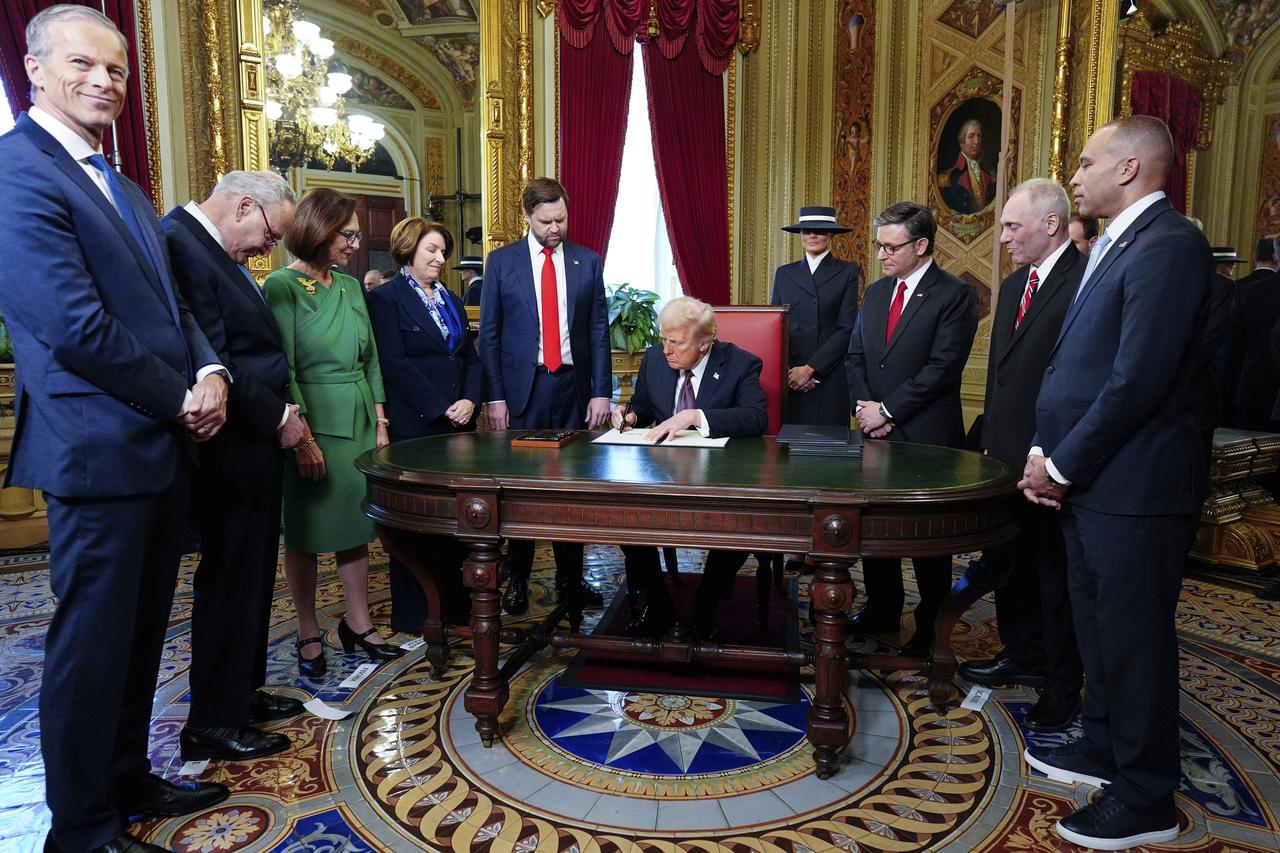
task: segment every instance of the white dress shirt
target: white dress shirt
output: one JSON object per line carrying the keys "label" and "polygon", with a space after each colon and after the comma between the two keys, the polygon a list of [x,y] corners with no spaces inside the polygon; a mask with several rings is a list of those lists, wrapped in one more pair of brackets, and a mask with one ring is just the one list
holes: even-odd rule
{"label": "white dress shirt", "polygon": [[[1058,261],[1064,253],[1071,240],[1066,240],[1056,249],[1039,265],[1032,265],[1031,270],[1036,272],[1038,276],[1039,286],[1043,286]],[[1028,281],[1030,276],[1030,270],[1028,273]],[[1024,282],[1024,290],[1026,283]]]}
{"label": "white dress shirt", "polygon": [[[99,189],[110,204],[115,207],[109,188],[102,173],[87,160],[94,155],[102,153],[100,148],[95,149],[81,137],[51,114],[33,105],[28,111],[28,116],[39,126],[51,135],[81,167],[93,183]],[[221,364],[211,363],[200,367],[196,374],[196,382],[201,381],[210,374],[225,369]],[[191,391],[187,389],[180,411],[176,414],[179,418],[186,413],[190,405]]]}
{"label": "white dress shirt", "polygon": [[[710,348],[692,369],[691,367],[689,377],[685,378],[678,374],[672,405],[673,416],[676,412],[676,408],[679,404],[680,391],[682,383],[686,381],[690,382],[695,400],[700,389],[702,380],[710,354]],[[710,431],[708,423],[702,409],[698,408],[697,411],[699,419],[698,431],[702,437],[710,437]]]}
{"label": "white dress shirt", "polygon": [[[921,280],[932,264],[932,259],[928,258],[923,264],[906,277],[895,279],[892,286],[892,293],[890,301],[890,311],[896,298],[900,282],[906,282],[902,309],[904,313],[908,304]],[[881,407],[892,421],[892,416],[882,403]],[[856,418],[862,407],[857,405],[854,414]]]}
{"label": "white dress shirt", "polygon": [[811,275],[815,274],[818,267],[825,258],[831,253],[829,249],[816,256],[813,256],[806,253],[806,258],[809,270]]}
{"label": "white dress shirt", "polygon": [[[565,269],[564,246],[563,241],[555,247],[551,256],[556,276],[558,315],[560,331],[561,362],[569,366],[573,363],[570,345],[567,315],[567,282]],[[539,318],[539,331],[542,327],[543,311],[541,295],[541,279],[545,258],[542,247],[531,230],[526,237],[531,259],[535,303],[537,307]],[[536,358],[539,364],[545,364],[544,351],[545,343],[540,332]]]}

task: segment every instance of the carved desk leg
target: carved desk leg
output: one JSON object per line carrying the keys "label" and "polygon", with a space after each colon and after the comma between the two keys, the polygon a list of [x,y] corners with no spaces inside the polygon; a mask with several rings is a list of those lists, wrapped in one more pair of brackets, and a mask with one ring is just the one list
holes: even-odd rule
{"label": "carved desk leg", "polygon": [[476,728],[485,747],[492,746],[499,733],[498,716],[508,698],[508,686],[499,674],[499,633],[501,629],[499,583],[500,544],[487,542],[471,542],[468,560],[464,564],[464,585],[471,590],[472,604],[471,623],[475,662],[473,679],[464,696],[464,707],[476,717]]}
{"label": "carved desk leg", "polygon": [[811,597],[814,607],[814,635],[815,697],[808,715],[808,736],[813,746],[817,777],[825,780],[835,773],[839,757],[848,739],[849,720],[843,701],[846,672],[845,645],[846,613],[852,603],[853,592],[848,563],[814,560],[814,578],[811,588]]}
{"label": "carved desk leg", "polygon": [[953,585],[935,618],[934,631],[934,643],[928,667],[930,701],[936,710],[943,713],[953,696],[952,681],[958,668],[951,646],[951,635],[958,620],[976,600],[992,589],[990,584],[978,582],[971,575],[971,571],[966,571],[965,575]]}
{"label": "carved desk leg", "polygon": [[432,676],[437,679],[442,678],[449,659],[449,650],[442,611],[441,597],[433,576],[421,559],[422,535],[378,524],[379,538],[388,552],[416,578],[425,596],[427,613],[421,632],[426,645],[425,657],[432,667]]}

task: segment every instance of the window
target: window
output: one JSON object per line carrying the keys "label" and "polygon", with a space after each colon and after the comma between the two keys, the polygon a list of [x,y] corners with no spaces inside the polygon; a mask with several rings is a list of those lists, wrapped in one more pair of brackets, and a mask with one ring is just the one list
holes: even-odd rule
{"label": "window", "polygon": [[624,283],[659,294],[659,308],[670,299],[683,294],[674,263],[661,203],[655,167],[641,48],[638,44],[633,51],[633,78],[618,195],[605,263],[604,276],[607,286]]}
{"label": "window", "polygon": [[0,108],[0,134],[6,133],[13,127],[15,119],[11,112],[12,108],[5,90],[3,80],[0,78],[0,99],[3,99],[3,108]]}

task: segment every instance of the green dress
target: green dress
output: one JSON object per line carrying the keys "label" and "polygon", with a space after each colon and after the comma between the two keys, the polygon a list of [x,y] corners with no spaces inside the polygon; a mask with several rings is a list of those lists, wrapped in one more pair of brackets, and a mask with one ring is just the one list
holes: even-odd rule
{"label": "green dress", "polygon": [[330,288],[291,268],[274,271],[264,282],[264,293],[280,327],[291,376],[291,391],[323,454],[327,475],[317,482],[302,479],[292,458],[285,466],[284,493],[284,536],[286,546],[308,553],[339,551],[370,543],[375,536],[373,522],[361,510],[366,481],[353,464],[358,456],[376,446],[376,403],[385,400],[378,358],[360,282],[334,269]]}

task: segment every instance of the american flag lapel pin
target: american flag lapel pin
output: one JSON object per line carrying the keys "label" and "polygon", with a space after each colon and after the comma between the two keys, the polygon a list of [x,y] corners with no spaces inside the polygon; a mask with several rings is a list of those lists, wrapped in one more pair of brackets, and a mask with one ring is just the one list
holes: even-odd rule
{"label": "american flag lapel pin", "polygon": [[1119,249],[1123,249],[1129,245],[1129,241],[1124,241],[1120,243],[1119,242],[1118,247]]}
{"label": "american flag lapel pin", "polygon": [[576,259],[572,259],[572,263],[575,265],[579,265],[579,261]]}
{"label": "american flag lapel pin", "polygon": [[720,378],[720,374],[718,372],[714,372],[716,373],[713,373],[713,379],[717,380]]}

